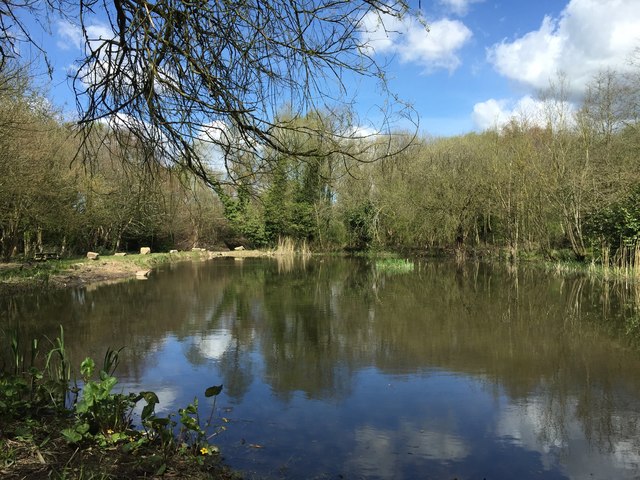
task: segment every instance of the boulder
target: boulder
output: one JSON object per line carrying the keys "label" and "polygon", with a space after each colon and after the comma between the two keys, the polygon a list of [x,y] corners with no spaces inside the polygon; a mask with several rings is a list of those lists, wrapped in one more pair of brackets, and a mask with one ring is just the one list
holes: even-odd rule
{"label": "boulder", "polygon": [[151,248],[149,247],[141,247],[140,250],[140,254],[142,255],[146,255],[151,253]]}
{"label": "boulder", "polygon": [[119,252],[115,253],[115,256],[119,256],[120,257],[125,256],[128,254],[125,252]]}
{"label": "boulder", "polygon": [[235,247],[234,250],[237,251],[241,251],[245,250],[244,246],[237,246],[239,247]]}
{"label": "boulder", "polygon": [[99,258],[99,253],[93,252],[87,252],[86,257],[91,260],[98,260]]}
{"label": "boulder", "polygon": [[178,251],[179,250],[173,249],[168,252],[171,254],[178,253]]}
{"label": "boulder", "polygon": [[151,270],[141,270],[136,272],[136,278],[139,279],[147,279],[149,275]]}

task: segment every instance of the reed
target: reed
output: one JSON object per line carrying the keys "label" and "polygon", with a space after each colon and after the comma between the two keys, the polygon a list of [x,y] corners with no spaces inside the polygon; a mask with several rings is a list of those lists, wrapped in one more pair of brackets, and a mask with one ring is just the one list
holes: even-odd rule
{"label": "reed", "polygon": [[290,237],[287,236],[283,237],[279,237],[277,247],[275,251],[275,255],[294,255],[298,254],[305,255],[310,255],[311,251],[308,243],[306,238],[299,242]]}
{"label": "reed", "polygon": [[275,251],[276,255],[294,255],[296,251],[296,247],[295,242],[291,237],[279,237],[277,247]]}

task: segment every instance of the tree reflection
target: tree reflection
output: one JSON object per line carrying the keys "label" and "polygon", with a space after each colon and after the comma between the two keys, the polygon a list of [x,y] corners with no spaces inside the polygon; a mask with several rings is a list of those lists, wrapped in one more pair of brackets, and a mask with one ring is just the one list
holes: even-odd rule
{"label": "tree reflection", "polygon": [[[59,323],[63,323],[72,358],[76,365],[87,354],[100,359],[106,347],[127,347],[122,354],[122,374],[136,380],[153,364],[162,361],[162,348],[169,335],[180,341],[185,360],[195,367],[212,368],[232,401],[239,404],[257,379],[269,385],[277,397],[288,402],[297,391],[312,399],[345,399],[352,393],[354,375],[369,367],[386,374],[417,374],[438,369],[478,378],[496,398],[503,395],[530,415],[538,444],[563,451],[577,424],[591,446],[608,453],[637,451],[640,447],[638,400],[640,396],[638,343],[640,287],[629,284],[597,281],[583,276],[558,276],[527,268],[511,269],[477,263],[419,262],[412,273],[392,275],[379,271],[367,260],[304,259],[299,261],[245,260],[241,265],[222,258],[211,263],[173,266],[146,282],[128,282],[93,290],[50,293],[0,300],[7,331],[17,327],[22,338],[55,337]],[[510,425],[515,439],[519,434],[513,419],[504,418],[504,428]]]}

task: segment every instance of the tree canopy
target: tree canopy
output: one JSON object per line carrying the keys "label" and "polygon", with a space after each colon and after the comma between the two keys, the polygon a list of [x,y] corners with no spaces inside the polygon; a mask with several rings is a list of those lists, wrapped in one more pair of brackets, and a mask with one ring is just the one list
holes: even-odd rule
{"label": "tree canopy", "polygon": [[[374,60],[361,35],[364,16],[373,12],[380,17],[401,17],[409,8],[403,0],[337,0],[329,2],[321,0],[245,0],[241,1],[173,0],[0,0],[0,53],[2,61],[17,54],[19,41],[34,42],[25,20],[30,15],[45,26],[48,15],[62,15],[82,31],[84,52],[74,77],[74,87],[82,130],[85,136],[100,120],[141,140],[148,150],[148,161],[162,161],[187,167],[216,187],[224,183],[223,177],[213,175],[202,145],[212,145],[222,152],[227,178],[233,180],[233,173],[248,153],[262,159],[251,166],[266,171],[272,167],[263,153],[267,148],[303,159],[319,156],[314,145],[282,143],[282,130],[300,130],[313,135],[328,135],[323,126],[301,126],[297,119],[313,111],[323,110],[326,116],[350,116],[348,107],[354,100],[353,77],[364,76],[378,78],[380,87],[393,101],[380,103],[380,120],[374,129],[358,130],[391,133],[393,119],[412,117],[410,108],[389,95],[385,85],[383,69]],[[322,154],[356,157],[368,148],[367,142],[354,142],[352,138],[365,136],[352,127],[359,122],[350,117],[344,129],[331,131],[333,146],[327,150],[325,140]],[[97,36],[90,27],[95,21],[106,22],[108,34]],[[386,151],[376,147],[377,155],[387,155],[397,149],[397,143],[390,142]],[[286,106],[289,111],[285,119],[277,114]]]}

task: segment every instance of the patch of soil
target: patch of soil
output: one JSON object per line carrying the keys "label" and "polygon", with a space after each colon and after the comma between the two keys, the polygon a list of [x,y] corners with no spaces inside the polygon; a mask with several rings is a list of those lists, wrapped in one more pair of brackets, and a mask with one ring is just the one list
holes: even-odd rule
{"label": "patch of soil", "polygon": [[[96,260],[87,260],[72,264],[67,270],[45,276],[29,275],[29,270],[35,270],[35,264],[30,262],[24,263],[0,263],[0,273],[4,271],[15,270],[21,273],[13,278],[0,280],[0,295],[9,295],[27,293],[32,291],[50,288],[64,288],[90,285],[95,286],[135,277],[137,272],[150,269],[152,267],[142,267],[132,262],[111,260],[103,257]],[[246,258],[271,256],[271,253],[256,250],[220,251],[211,252],[203,249],[198,255],[182,256],[177,255],[176,261],[208,260],[223,257]]]}
{"label": "patch of soil", "polygon": [[52,275],[50,281],[57,287],[75,287],[88,284],[95,284],[109,282],[133,277],[142,268],[134,264],[105,260],[98,260],[94,261],[89,261],[73,264],[70,270],[59,274]]}

